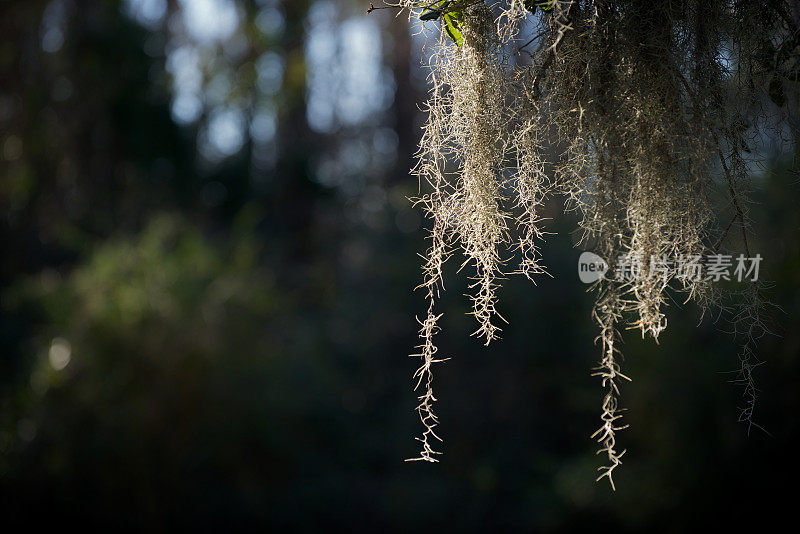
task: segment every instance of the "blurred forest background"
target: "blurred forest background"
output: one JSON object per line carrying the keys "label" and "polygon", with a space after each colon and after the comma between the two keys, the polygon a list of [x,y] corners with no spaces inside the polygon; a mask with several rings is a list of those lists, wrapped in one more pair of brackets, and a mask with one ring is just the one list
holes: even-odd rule
{"label": "blurred forest background", "polygon": [[418,253],[425,249],[425,223],[407,200],[419,186],[408,174],[423,120],[417,106],[425,99],[426,71],[420,67],[421,38],[386,10],[365,15],[369,2],[340,0],[30,0],[0,2],[0,510],[7,533],[47,523],[129,531],[223,531],[274,527],[311,531],[336,526],[354,531],[519,529],[564,532],[594,530],[677,532],[788,517],[796,506],[800,399],[800,188],[791,166],[794,147],[763,145],[767,165],[754,174],[755,250],[764,257],[762,275],[774,282],[773,299],[783,308],[781,336],[762,340],[757,378],[762,390],[755,415],[770,435],[737,423],[742,390],[730,382],[738,365],[736,340],[692,307],[673,306],[660,346],[627,334],[625,371],[634,380],[621,391],[630,429],[620,434],[626,462],[616,474],[617,492],[594,480],[598,460],[590,435],[598,425],[602,388],[590,371],[599,358],[589,296],[576,277],[575,221],[555,198],[547,208],[552,233],[543,253],[553,278],[539,278],[538,287],[512,277],[501,292],[501,312],[510,321],[500,342],[487,349],[473,338],[463,278],[448,270],[441,351],[452,358],[436,375],[445,454],[440,465],[403,462],[417,453],[419,427],[411,378],[418,362],[407,357],[418,340],[415,316],[424,311]]}

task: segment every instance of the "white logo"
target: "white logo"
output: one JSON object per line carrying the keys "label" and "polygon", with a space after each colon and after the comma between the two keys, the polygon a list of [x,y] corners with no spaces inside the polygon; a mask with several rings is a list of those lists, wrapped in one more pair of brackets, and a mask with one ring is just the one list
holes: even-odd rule
{"label": "white logo", "polygon": [[608,263],[602,258],[596,254],[588,251],[582,253],[579,258],[578,267],[578,274],[581,282],[589,284],[598,281],[608,270]]}

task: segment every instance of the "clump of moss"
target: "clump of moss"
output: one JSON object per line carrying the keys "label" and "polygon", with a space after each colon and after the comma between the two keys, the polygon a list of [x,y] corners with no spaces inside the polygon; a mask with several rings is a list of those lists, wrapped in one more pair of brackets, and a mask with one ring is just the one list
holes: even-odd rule
{"label": "clump of moss", "polygon": [[[436,461],[432,441],[438,421],[433,411],[432,364],[440,361],[433,338],[438,331],[435,303],[442,283],[442,265],[459,249],[472,272],[472,312],[478,323],[475,333],[487,344],[498,337],[497,282],[507,270],[532,277],[545,271],[537,248],[544,236],[539,210],[548,193],[564,194],[581,216],[582,241],[611,263],[612,273],[625,266],[628,277],[605,276],[595,284],[596,300],[593,315],[600,330],[601,362],[596,371],[605,389],[600,428],[594,435],[609,463],[599,469],[614,487],[612,474],[625,452],[617,449],[616,432],[623,428],[618,401],[620,379],[628,379],[619,368],[619,328],[632,327],[656,340],[667,327],[664,306],[675,297],[722,309],[737,294],[725,293],[703,277],[686,276],[684,261],[725,251],[751,254],[748,244],[748,163],[750,138],[776,122],[765,116],[765,93],[786,115],[786,91],[797,91],[788,78],[799,73],[797,16],[789,2],[773,2],[769,7],[741,1],[707,0],[628,2],[610,0],[547,2],[547,10],[524,0],[432,2],[403,1],[389,4],[415,14],[420,8],[458,14],[463,41],[454,41],[446,30],[432,47],[428,115],[414,171],[426,189],[417,200],[432,222],[423,282],[429,301],[428,315],[422,321],[417,388],[422,388],[418,410],[425,428],[419,460]],[[741,417],[752,424],[756,393],[751,370],[758,364],[752,342],[765,332],[764,315],[769,306],[757,281],[746,290],[733,323],[746,339],[740,358],[746,401]],[[520,251],[519,267],[508,268],[501,255],[506,247]]]}

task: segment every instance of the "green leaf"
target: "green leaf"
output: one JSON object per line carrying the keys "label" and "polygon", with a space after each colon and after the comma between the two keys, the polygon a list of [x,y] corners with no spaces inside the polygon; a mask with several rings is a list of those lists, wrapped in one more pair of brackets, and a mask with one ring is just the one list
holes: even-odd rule
{"label": "green leaf", "polygon": [[537,3],[538,7],[543,11],[550,11],[554,8],[555,0],[549,0],[545,1],[542,1]]}
{"label": "green leaf", "polygon": [[464,39],[459,27],[460,26],[459,21],[462,20],[462,16],[461,12],[444,13],[443,16],[444,29],[453,42],[459,47],[463,45]]}
{"label": "green leaf", "polygon": [[437,3],[432,3],[418,18],[423,21],[437,20],[441,15],[443,23],[443,28],[452,41],[458,46],[462,46],[464,41],[462,33],[460,31],[460,22],[464,20],[462,11],[446,11],[448,7],[452,4],[451,0],[443,0]]}
{"label": "green leaf", "polygon": [[443,13],[439,10],[446,8],[450,4],[450,0],[441,0],[434,8],[432,4],[432,6],[428,8],[419,16],[419,20],[424,21],[429,21],[438,19]]}

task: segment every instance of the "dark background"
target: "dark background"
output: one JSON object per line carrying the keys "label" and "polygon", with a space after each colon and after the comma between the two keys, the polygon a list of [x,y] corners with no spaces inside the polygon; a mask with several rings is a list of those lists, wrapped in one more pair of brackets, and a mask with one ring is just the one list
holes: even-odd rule
{"label": "dark background", "polygon": [[794,517],[797,505],[800,318],[800,191],[791,167],[793,145],[764,144],[753,184],[754,249],[764,257],[762,276],[772,281],[779,335],[761,340],[756,376],[761,392],[754,417],[771,435],[737,422],[743,389],[735,384],[738,348],[723,321],[674,303],[660,345],[625,334],[623,403],[630,428],[619,435],[625,463],[616,473],[617,492],[594,480],[600,460],[589,437],[598,425],[603,389],[590,371],[600,357],[590,316],[592,297],[577,279],[576,222],[555,198],[546,208],[552,235],[543,248],[549,272],[536,286],[513,276],[503,286],[500,311],[510,321],[500,341],[487,348],[469,334],[474,331],[459,257],[447,269],[441,353],[453,358],[435,371],[444,454],[440,464],[402,461],[417,454],[413,348],[417,341],[415,316],[425,312],[417,254],[425,250],[425,224],[406,198],[417,193],[417,180],[408,174],[423,118],[416,107],[425,99],[425,73],[419,66],[423,40],[387,11],[364,15],[367,2],[185,0],[32,0],[0,2],[0,524],[11,533],[48,523],[140,531],[348,528],[355,531],[448,530],[634,531],[673,532],[758,524]]}

